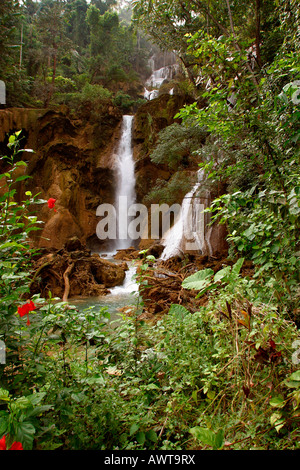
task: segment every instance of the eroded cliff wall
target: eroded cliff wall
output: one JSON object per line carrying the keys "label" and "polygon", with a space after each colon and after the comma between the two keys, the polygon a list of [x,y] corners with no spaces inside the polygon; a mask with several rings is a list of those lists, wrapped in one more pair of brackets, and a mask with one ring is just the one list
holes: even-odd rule
{"label": "eroded cliff wall", "polygon": [[114,203],[114,147],[119,137],[119,131],[121,115],[117,109],[108,105],[99,117],[93,120],[83,119],[70,113],[67,108],[62,107],[58,110],[25,110],[8,109],[0,111],[1,133],[2,142],[7,133],[22,129],[26,131],[26,139],[21,142],[24,147],[34,149],[34,153],[24,153],[22,158],[28,162],[27,172],[31,178],[23,182],[18,188],[18,196],[21,200],[27,190],[46,200],[50,198],[56,199],[55,207],[56,211],[49,209],[47,205],[37,206],[38,216],[44,223],[42,229],[34,234],[36,244],[41,247],[60,249],[69,238],[76,236],[84,243],[91,245],[99,242],[96,235],[96,227],[97,223],[96,210],[99,205],[105,202]]}

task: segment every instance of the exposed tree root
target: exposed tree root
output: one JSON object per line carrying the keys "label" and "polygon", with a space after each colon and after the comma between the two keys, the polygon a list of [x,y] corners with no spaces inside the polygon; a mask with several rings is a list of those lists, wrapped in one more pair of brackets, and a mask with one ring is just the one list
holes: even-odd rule
{"label": "exposed tree root", "polygon": [[62,300],[65,302],[68,300],[70,290],[70,286],[69,275],[72,271],[74,267],[74,262],[71,264],[70,264],[64,273],[63,276],[65,284],[65,289]]}
{"label": "exposed tree root", "polygon": [[69,243],[63,249],[49,252],[45,250],[44,255],[39,258],[36,262],[34,268],[32,281],[30,287],[30,295],[40,292],[44,297],[48,297],[49,290],[53,296],[61,298],[65,301],[72,297],[83,296],[102,296],[110,293],[109,288],[123,283],[125,276],[125,271],[129,268],[125,262],[113,263],[107,260],[100,258],[98,254],[93,254],[78,242]]}

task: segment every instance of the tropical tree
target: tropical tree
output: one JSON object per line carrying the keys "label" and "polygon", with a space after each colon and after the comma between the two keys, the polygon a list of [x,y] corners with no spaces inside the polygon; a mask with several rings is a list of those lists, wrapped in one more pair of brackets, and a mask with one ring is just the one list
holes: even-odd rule
{"label": "tropical tree", "polygon": [[19,4],[17,0],[2,0],[0,6],[0,42],[1,46],[0,65],[1,74],[3,78],[5,78],[4,74],[7,67],[12,65],[16,61],[12,58],[16,55],[14,49],[14,43],[16,28],[16,26],[18,23],[20,12]]}
{"label": "tropical tree", "polygon": [[65,49],[70,46],[70,42],[66,38],[65,33],[64,4],[63,0],[45,0],[41,5],[39,13],[36,22],[37,33],[43,46],[46,62],[47,60],[47,67],[52,67],[52,76],[50,85],[47,88],[47,93],[45,99],[45,106],[47,107],[53,94],[54,90],[58,58],[58,54],[61,53],[61,49]]}
{"label": "tropical tree", "polygon": [[[282,41],[282,35],[278,33],[280,24],[275,1],[269,0],[263,3],[258,0],[233,2],[217,0],[206,2],[198,0],[169,2],[158,0],[151,1],[145,0],[136,0],[134,4],[134,19],[137,25],[143,28],[156,43],[163,49],[175,50],[187,71],[192,82],[195,83],[203,64],[203,58],[191,53],[188,42],[189,35],[197,34],[202,37],[204,42],[211,38],[215,40],[226,38],[230,42],[229,55],[238,53],[244,59],[244,64],[252,78],[253,83],[257,85],[257,80],[253,72],[253,64],[260,69],[262,65],[262,57],[266,60],[277,50]],[[272,30],[272,40],[266,41],[265,29]]]}

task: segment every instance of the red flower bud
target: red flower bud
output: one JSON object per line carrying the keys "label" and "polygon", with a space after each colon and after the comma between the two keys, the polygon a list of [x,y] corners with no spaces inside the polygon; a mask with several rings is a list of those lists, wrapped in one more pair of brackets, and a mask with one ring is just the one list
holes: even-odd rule
{"label": "red flower bud", "polygon": [[52,198],[49,198],[47,202],[48,203],[48,207],[51,209],[54,209],[55,212],[57,212],[55,208],[55,205],[56,199]]}
{"label": "red flower bud", "polygon": [[54,208],[54,206],[56,201],[57,200],[53,198],[49,198],[48,201],[48,206],[50,209]]}

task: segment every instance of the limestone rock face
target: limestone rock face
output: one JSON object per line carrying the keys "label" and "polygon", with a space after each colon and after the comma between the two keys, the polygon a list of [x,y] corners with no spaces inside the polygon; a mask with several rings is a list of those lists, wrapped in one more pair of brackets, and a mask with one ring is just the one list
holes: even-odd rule
{"label": "limestone rock face", "polygon": [[84,243],[91,241],[99,242],[96,235],[96,227],[99,220],[96,215],[97,207],[103,203],[114,203],[115,178],[114,169],[114,147],[118,138],[121,116],[116,108],[109,106],[101,115],[90,120],[71,115],[66,107],[62,107],[58,111],[48,110],[22,110],[8,109],[0,112],[0,121],[5,123],[4,129],[8,132],[26,128],[27,137],[26,148],[34,150],[34,153],[25,152],[22,158],[28,161],[27,173],[32,177],[18,186],[18,198],[23,199],[25,191],[30,190],[34,195],[39,193],[39,198],[47,200],[51,198],[56,199],[55,209],[49,209],[47,204],[37,206],[38,218],[43,221],[42,230],[34,233],[34,243],[40,247],[61,249],[69,238],[76,236]]}
{"label": "limestone rock face", "polygon": [[3,142],[6,134],[11,132],[16,131],[23,129],[26,131],[28,131],[34,127],[36,123],[37,119],[45,113],[45,109],[38,109],[18,108],[13,108],[4,109],[0,110],[0,142]]}

